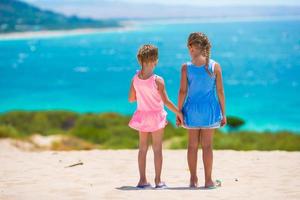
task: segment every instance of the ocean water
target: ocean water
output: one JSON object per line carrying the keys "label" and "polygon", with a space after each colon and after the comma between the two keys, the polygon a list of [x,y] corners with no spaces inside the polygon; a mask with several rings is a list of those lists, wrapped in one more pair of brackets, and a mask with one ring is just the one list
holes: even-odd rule
{"label": "ocean water", "polygon": [[[189,33],[197,31],[205,32],[209,37],[212,43],[212,58],[221,64],[225,89],[227,114],[243,118],[247,122],[243,129],[256,130],[283,130],[300,131],[300,24],[300,19],[291,19],[287,20],[251,20],[242,22],[234,21],[217,21],[208,23],[200,22],[177,22],[167,23],[143,22],[137,23],[133,30],[48,38],[41,39],[37,38],[13,40],[0,40],[0,113],[12,110],[44,110],[61,109],[82,112],[105,112],[110,111],[131,114],[135,108],[135,104],[129,104],[127,98],[130,81],[132,77],[139,68],[136,58],[136,53],[139,46],[146,43],[150,43],[159,46],[159,62],[155,71],[165,79],[167,91],[171,100],[177,102],[181,64],[190,60],[185,43]],[[169,120],[174,122],[174,115],[169,112]]]}

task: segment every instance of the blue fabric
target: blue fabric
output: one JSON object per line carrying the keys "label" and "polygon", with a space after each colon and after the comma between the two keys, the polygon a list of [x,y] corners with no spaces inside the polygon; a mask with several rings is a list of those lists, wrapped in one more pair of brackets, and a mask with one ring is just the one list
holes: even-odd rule
{"label": "blue fabric", "polygon": [[185,127],[190,128],[206,128],[215,127],[219,126],[222,116],[220,105],[216,95],[216,79],[213,72],[212,67],[215,62],[216,61],[210,60],[209,64],[208,69],[211,73],[210,76],[205,68],[205,65],[201,66],[196,66],[190,62],[187,63],[187,73],[188,89],[187,96],[182,109],[183,114],[184,118],[184,123]]}

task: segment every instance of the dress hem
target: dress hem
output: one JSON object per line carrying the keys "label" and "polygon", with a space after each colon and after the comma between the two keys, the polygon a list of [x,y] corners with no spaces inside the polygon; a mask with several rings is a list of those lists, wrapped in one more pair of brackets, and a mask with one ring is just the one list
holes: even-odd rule
{"label": "dress hem", "polygon": [[182,125],[183,128],[188,129],[216,129],[221,127],[220,123],[218,123],[220,122],[216,123],[210,126],[193,126],[193,127],[185,125]]}
{"label": "dress hem", "polygon": [[128,124],[129,127],[140,132],[154,132],[158,130],[162,129],[166,127],[168,123],[168,121],[166,121],[164,125],[155,129],[147,130],[142,130],[137,127],[134,126],[130,124]]}

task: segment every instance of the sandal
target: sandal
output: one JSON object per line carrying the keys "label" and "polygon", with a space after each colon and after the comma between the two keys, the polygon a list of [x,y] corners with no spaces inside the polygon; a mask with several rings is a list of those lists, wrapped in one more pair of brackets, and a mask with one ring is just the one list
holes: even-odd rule
{"label": "sandal", "polygon": [[166,189],[167,187],[167,186],[164,182],[160,182],[159,184],[155,186],[155,189]]}
{"label": "sandal", "polygon": [[214,185],[205,187],[205,189],[215,189],[219,187],[221,187],[221,182],[222,184],[221,180],[216,180],[214,183]]}
{"label": "sandal", "polygon": [[151,184],[150,183],[146,183],[148,184],[140,185],[135,186],[139,189],[147,189],[152,188]]}

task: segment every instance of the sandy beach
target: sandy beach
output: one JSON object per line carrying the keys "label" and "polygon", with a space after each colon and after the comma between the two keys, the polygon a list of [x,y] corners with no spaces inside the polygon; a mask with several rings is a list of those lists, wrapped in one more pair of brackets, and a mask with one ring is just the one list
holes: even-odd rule
{"label": "sandy beach", "polygon": [[81,29],[63,30],[54,30],[40,31],[20,32],[4,33],[0,34],[0,41],[3,40],[18,40],[22,39],[39,38],[50,38],[54,37],[71,36],[77,35],[94,34],[106,32],[116,32],[129,31],[134,29],[132,25],[127,25],[123,27],[107,28],[100,28],[96,29],[92,28]]}
{"label": "sandy beach", "polygon": [[[138,181],[137,160],[137,150],[102,150],[80,151],[24,151],[12,145],[11,140],[0,140],[0,200],[11,200],[20,199],[24,200],[45,199],[57,199],[61,200],[70,199],[141,199],[242,199],[300,199],[300,152],[273,151],[269,152],[251,151],[214,151],[214,177],[222,180],[222,187],[214,190],[206,190],[201,187],[195,190],[187,188],[189,175],[186,160],[186,150],[164,150],[163,180],[168,184],[169,188],[165,190],[138,190],[134,187]],[[153,161],[153,153],[149,150],[147,167],[149,181],[153,182],[154,174]],[[203,166],[200,158],[198,170],[200,185],[203,186]],[[79,162],[84,164],[71,167],[66,167]]]}

